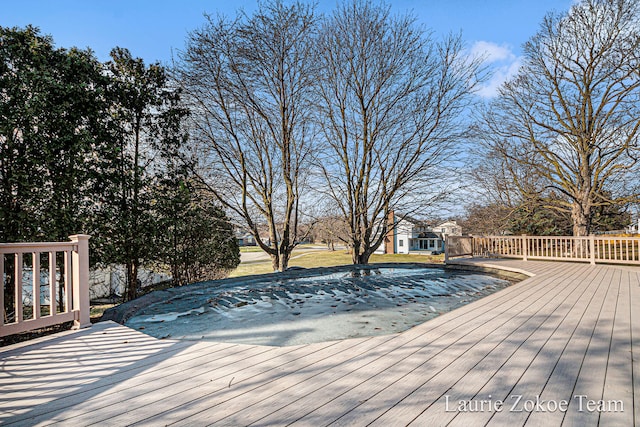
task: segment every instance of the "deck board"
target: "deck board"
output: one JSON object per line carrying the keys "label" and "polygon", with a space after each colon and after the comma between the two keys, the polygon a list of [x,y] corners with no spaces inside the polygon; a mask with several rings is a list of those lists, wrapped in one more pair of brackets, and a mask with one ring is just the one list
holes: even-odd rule
{"label": "deck board", "polygon": [[248,361],[263,361],[271,349],[255,346],[230,347],[225,351],[210,353],[210,360],[200,360],[207,357],[191,351],[167,360],[171,363],[175,360],[179,365],[174,367],[164,362],[151,367],[147,366],[145,370],[115,384],[111,382],[77,393],[72,397],[83,402],[82,406],[69,408],[68,400],[60,405],[49,405],[44,409],[40,409],[41,415],[33,420],[38,422],[50,419],[63,421],[96,413],[101,415],[95,417],[105,420],[122,412],[121,404],[123,399],[133,402],[126,410],[132,411],[153,399],[191,389],[193,383],[192,376],[198,377],[209,374],[213,371],[218,375],[222,375],[224,371],[220,366],[239,360]]}
{"label": "deck board", "polygon": [[132,422],[141,422],[152,425],[162,423],[185,422],[189,425],[201,425],[209,420],[204,413],[211,407],[215,407],[214,416],[223,417],[228,413],[245,408],[249,408],[271,395],[277,395],[291,386],[311,378],[334,364],[340,364],[353,357],[358,357],[375,347],[377,339],[346,340],[329,347],[321,348],[310,352],[303,358],[297,358],[284,365],[282,360],[276,360],[273,366],[263,372],[247,370],[248,375],[237,377],[231,387],[206,384],[201,388],[171,399],[172,401],[161,403],[173,408],[166,412],[157,415],[152,406],[148,414],[138,412],[132,413],[121,421]]}
{"label": "deck board", "polygon": [[[564,310],[554,318],[561,318],[567,309],[562,306],[566,299],[576,295],[577,281],[573,278],[567,281],[567,285],[558,292],[550,292],[522,309],[516,306],[509,313],[512,317],[506,321],[503,327],[493,332],[491,340],[487,342],[481,341],[471,347],[470,352],[447,368],[444,375],[439,375],[431,379],[412,392],[410,396],[390,410],[377,420],[375,424],[380,425],[403,414],[403,418],[408,422],[414,422],[418,425],[422,425],[426,422],[437,422],[441,419],[433,415],[433,410],[446,409],[444,395],[448,395],[457,401],[451,394],[451,388],[465,377],[473,380],[478,374],[482,379],[481,368],[481,362],[487,360],[489,365],[500,365],[491,355],[499,352],[502,356],[506,353],[513,352],[513,346],[524,341],[528,336],[533,335],[530,341],[535,342],[536,338],[534,334],[540,329],[546,319],[544,312],[554,313],[558,310]],[[421,414],[418,401],[426,396],[430,396],[428,402],[433,405],[431,414]],[[498,394],[499,389],[495,389],[480,398],[487,398],[490,393],[493,397]],[[482,387],[483,381],[476,381],[475,386],[476,390]],[[450,386],[444,393],[440,390],[446,386]],[[472,398],[472,396],[461,396],[465,400]]]}
{"label": "deck board", "polygon": [[[553,298],[557,306],[552,312],[546,304],[503,343],[477,366],[446,392],[450,402],[466,401],[479,399],[508,401],[512,390],[511,385],[517,383],[529,366],[525,363],[534,360],[550,339],[549,331],[556,331],[567,326],[568,312],[579,310],[588,303],[593,293],[592,288],[597,288],[597,283],[594,279],[589,287],[581,287],[581,282],[575,279]],[[454,411],[447,411],[447,406],[440,404],[428,408],[416,421],[434,421],[455,420],[454,425],[467,425],[472,421],[489,421],[492,411],[484,411],[479,414],[459,414]],[[545,317],[538,315],[543,308],[549,314]]]}
{"label": "deck board", "polygon": [[[583,396],[589,400],[601,400],[603,395],[605,379],[613,330],[615,313],[618,297],[621,271],[617,270],[613,274],[608,291],[595,325],[577,380],[572,396]],[[569,425],[597,425],[600,413],[587,410],[581,399],[573,397],[569,405],[570,410],[566,412],[563,423]]]}
{"label": "deck board", "polygon": [[615,402],[620,399],[627,402],[633,402],[633,379],[631,349],[630,308],[630,276],[628,271],[622,271],[618,295],[611,341],[609,348],[609,357],[606,372],[603,399],[606,403],[608,411],[601,413],[599,422],[604,425],[633,425],[633,410],[626,410],[622,407],[616,408],[610,402]]}
{"label": "deck board", "polygon": [[596,291],[589,294],[589,298],[584,304],[577,308],[571,316],[566,318],[563,327],[571,328],[571,334],[563,340],[563,331],[558,329],[550,339],[556,339],[561,346],[561,354],[557,358],[550,374],[539,395],[542,402],[556,402],[552,403],[542,404],[543,411],[538,411],[527,414],[527,426],[539,426],[560,425],[564,417],[564,411],[556,409],[562,400],[567,400],[567,396],[572,396],[576,380],[596,321],[609,287],[603,286],[598,286],[599,281],[610,281],[613,272],[601,269],[598,273],[594,275],[591,284],[597,286]]}
{"label": "deck board", "polygon": [[[503,301],[498,300],[489,307],[484,307],[485,313],[474,318],[472,322],[459,322],[458,318],[452,319],[445,324],[455,328],[448,332],[440,339],[424,342],[421,352],[400,364],[395,365],[382,375],[376,375],[369,381],[360,385],[353,394],[342,397],[341,401],[349,400],[353,408],[350,413],[335,422],[340,425],[348,425],[356,421],[373,421],[386,410],[397,404],[400,397],[409,395],[423,385],[430,378],[450,368],[451,364],[463,359],[467,361],[475,360],[468,356],[477,343],[492,345],[500,338],[501,332],[514,326],[509,324],[521,311],[531,307],[529,299],[534,298],[539,303],[544,303],[550,295],[547,288],[553,284],[549,281],[547,285],[529,289],[517,295],[520,299],[515,305],[514,295],[511,300],[512,305],[506,306]],[[331,407],[326,407],[318,413],[303,420],[312,424],[323,418],[337,404],[333,401]],[[422,408],[428,404],[426,395],[420,395]],[[367,398],[365,403],[359,405],[358,398]],[[397,408],[392,417],[398,419]],[[374,396],[370,391],[377,391]],[[455,369],[460,368],[454,364]]]}
{"label": "deck board", "polygon": [[[460,262],[527,273],[528,279],[399,334],[287,347],[276,347],[156,339],[109,322],[81,330],[0,349],[0,423],[10,425],[210,425],[331,425],[512,425],[640,425],[640,268],[572,263],[473,259]],[[538,396],[544,401],[570,400],[568,411],[508,411],[465,412],[456,410],[458,400],[477,402],[491,395],[493,400],[518,395],[530,400]],[[589,400],[621,401],[625,411],[578,411],[575,395],[586,395]]]}

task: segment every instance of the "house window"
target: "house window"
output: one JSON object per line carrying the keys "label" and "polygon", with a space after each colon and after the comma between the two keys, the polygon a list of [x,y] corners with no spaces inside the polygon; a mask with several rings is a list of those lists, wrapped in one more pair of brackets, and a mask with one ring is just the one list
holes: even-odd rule
{"label": "house window", "polygon": [[403,247],[403,240],[399,240],[399,247]]}
{"label": "house window", "polygon": [[431,249],[435,248],[435,241],[433,240],[429,240],[429,248]]}

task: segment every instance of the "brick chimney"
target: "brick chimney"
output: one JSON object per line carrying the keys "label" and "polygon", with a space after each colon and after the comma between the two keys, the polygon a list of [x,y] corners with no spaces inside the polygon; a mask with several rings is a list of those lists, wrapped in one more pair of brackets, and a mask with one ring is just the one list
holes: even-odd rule
{"label": "brick chimney", "polygon": [[394,217],[394,211],[390,211],[388,216],[388,220],[387,224],[388,230],[384,240],[385,247],[384,254],[394,254],[394,235],[395,231],[394,222],[395,218]]}

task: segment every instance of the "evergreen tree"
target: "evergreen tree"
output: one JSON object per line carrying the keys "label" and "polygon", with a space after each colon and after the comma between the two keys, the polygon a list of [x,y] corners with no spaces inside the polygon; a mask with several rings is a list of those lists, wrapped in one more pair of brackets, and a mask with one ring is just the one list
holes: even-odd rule
{"label": "evergreen tree", "polygon": [[32,27],[24,29],[0,27],[0,87],[2,91],[0,102],[0,217],[4,226],[0,229],[0,241],[66,240],[71,233],[87,232],[86,215],[93,208],[91,198],[87,195],[101,173],[89,159],[108,156],[104,153],[108,148],[104,119],[108,107],[104,94],[107,80],[101,71],[101,65],[90,51],[56,49],[50,37],[40,35],[38,30]]}
{"label": "evergreen tree", "polygon": [[108,183],[103,194],[98,235],[100,261],[107,263],[124,265],[126,270],[126,300],[135,299],[138,293],[138,273],[140,266],[156,260],[154,237],[157,233],[157,224],[154,212],[152,187],[154,177],[163,166],[159,153],[181,142],[183,138],[180,126],[182,117],[187,113],[178,106],[179,92],[171,89],[166,69],[158,64],[146,66],[141,58],[133,58],[128,49],[116,48],[111,53],[112,59],[106,66],[110,81],[109,95],[112,102],[110,128],[113,134],[117,156],[112,162],[106,176]]}
{"label": "evergreen tree", "polygon": [[233,228],[222,209],[205,198],[194,186],[194,181],[176,171],[159,180],[156,190],[157,195],[156,210],[158,217],[157,255],[160,262],[169,267],[174,283],[180,285],[225,277],[229,271],[237,267],[240,261],[239,248],[233,232]]}

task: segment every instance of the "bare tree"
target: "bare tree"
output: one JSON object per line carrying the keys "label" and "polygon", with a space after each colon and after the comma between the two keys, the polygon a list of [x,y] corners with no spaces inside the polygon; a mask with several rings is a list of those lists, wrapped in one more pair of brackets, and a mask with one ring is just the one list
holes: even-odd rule
{"label": "bare tree", "polygon": [[508,218],[510,213],[510,209],[501,204],[492,204],[482,205],[473,203],[465,207],[465,216],[457,222],[462,228],[466,234],[500,235],[510,231],[508,227]]}
{"label": "bare tree", "polygon": [[445,180],[447,175],[445,162],[451,158],[464,130],[458,119],[470,99],[470,95],[478,82],[479,62],[464,55],[460,37],[452,36],[440,43],[435,43],[411,16],[392,16],[388,7],[358,0],[343,3],[326,21],[320,33],[318,59],[322,65],[317,87],[321,99],[319,109],[323,124],[325,148],[320,166],[326,181],[323,192],[335,202],[341,215],[349,226],[349,245],[352,249],[354,263],[367,263],[370,256],[382,242],[390,225],[386,223],[389,213],[395,210],[412,211],[423,208],[446,196]]}
{"label": "bare tree", "polygon": [[346,245],[350,245],[350,234],[349,227],[342,216],[329,213],[329,214],[318,219],[315,228],[319,240],[326,244],[330,250],[334,251],[336,243]]}
{"label": "bare tree", "polygon": [[[176,73],[192,103],[195,139],[201,143],[201,178],[213,195],[252,232],[259,246],[271,256],[274,270],[285,270],[299,233],[300,199],[310,158],[312,133],[311,120],[312,105],[311,92],[314,60],[311,48],[316,24],[313,9],[301,3],[286,6],[278,0],[260,5],[259,10],[252,16],[241,14],[234,20],[207,17],[207,25],[189,35],[186,49],[179,54],[180,62]],[[264,227],[268,229],[268,242],[258,231]]]}
{"label": "bare tree", "polygon": [[[564,218],[566,211],[563,205],[566,201],[550,188],[548,180],[541,176],[526,162],[513,162],[494,151],[486,152],[479,150],[473,150],[472,155],[475,159],[476,166],[469,171],[467,175],[475,190],[474,197],[469,199],[472,203],[467,206],[467,219],[470,224],[462,227],[470,233],[476,233],[492,229],[502,232],[519,233],[526,232],[530,234],[535,230],[535,234],[550,235],[555,228],[546,227],[544,232],[540,232],[541,228],[535,224],[533,212],[546,212],[545,219],[556,216]],[[525,224],[529,227],[525,230],[516,224]],[[482,221],[487,222],[482,226]]]}
{"label": "bare tree", "polygon": [[[544,199],[555,196],[554,208],[571,213],[574,235],[583,236],[589,234],[595,209],[637,200],[638,194],[630,189],[630,183],[637,165],[640,129],[640,24],[639,3],[634,0],[584,0],[564,14],[551,13],[544,18],[540,31],[524,45],[525,59],[519,74],[501,88],[498,98],[486,108],[478,136],[491,155],[501,157],[516,186],[526,198],[527,193],[536,193]],[[536,188],[521,186],[517,170],[539,176]]]}

